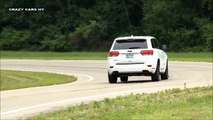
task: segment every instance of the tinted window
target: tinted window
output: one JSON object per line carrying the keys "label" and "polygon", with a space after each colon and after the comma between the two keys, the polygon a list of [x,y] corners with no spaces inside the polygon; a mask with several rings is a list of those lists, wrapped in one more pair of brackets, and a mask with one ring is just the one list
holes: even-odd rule
{"label": "tinted window", "polygon": [[154,48],[159,48],[159,44],[156,39],[152,39],[151,41],[153,49]]}
{"label": "tinted window", "polygon": [[154,38],[155,43],[155,47],[158,48],[160,48],[160,46],[157,40],[155,39]]}
{"label": "tinted window", "polygon": [[114,45],[113,50],[129,49],[146,49],[147,47],[147,43],[146,39],[133,39],[135,40],[132,39],[130,40],[117,40]]}
{"label": "tinted window", "polygon": [[151,39],[152,47],[155,48],[156,47],[154,41],[154,39]]}

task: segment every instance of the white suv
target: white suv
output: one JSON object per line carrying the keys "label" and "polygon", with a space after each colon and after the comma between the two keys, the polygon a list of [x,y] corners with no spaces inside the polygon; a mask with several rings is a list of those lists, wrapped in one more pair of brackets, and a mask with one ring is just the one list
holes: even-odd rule
{"label": "white suv", "polygon": [[160,49],[160,46],[158,42],[155,37],[149,36],[131,36],[127,37],[120,37],[115,39],[110,50],[108,54],[108,77],[109,83],[116,83],[117,81],[118,76],[122,82],[127,82],[128,80],[128,76],[151,76],[152,81],[159,81],[161,75],[161,79],[168,79],[168,59],[167,55],[164,51]]}

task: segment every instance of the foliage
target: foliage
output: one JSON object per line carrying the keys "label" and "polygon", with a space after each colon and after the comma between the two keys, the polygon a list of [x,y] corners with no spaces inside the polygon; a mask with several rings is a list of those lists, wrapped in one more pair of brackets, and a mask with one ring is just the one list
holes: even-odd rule
{"label": "foliage", "polygon": [[[213,13],[213,0],[172,0],[173,1],[167,0],[145,0],[145,14],[144,23],[145,27],[144,34],[152,34],[157,37],[160,41],[169,45],[169,49],[176,52],[185,51],[192,51],[196,52],[205,51],[212,51],[213,31],[213,22],[212,24],[213,17],[212,13]],[[149,6],[149,9],[146,9],[146,6]]]}
{"label": "foliage", "polygon": [[[140,35],[151,35],[156,37],[162,43],[168,45],[169,50],[178,52],[183,51],[195,51],[193,52],[207,51],[212,52],[213,30],[213,0],[141,0],[62,0],[64,1],[58,0],[2,0],[0,7],[0,38],[1,42],[0,45],[2,50],[23,50],[46,51],[104,51],[108,50],[114,38],[119,36]],[[44,8],[44,12],[12,12],[7,9],[12,7],[25,8]]]}

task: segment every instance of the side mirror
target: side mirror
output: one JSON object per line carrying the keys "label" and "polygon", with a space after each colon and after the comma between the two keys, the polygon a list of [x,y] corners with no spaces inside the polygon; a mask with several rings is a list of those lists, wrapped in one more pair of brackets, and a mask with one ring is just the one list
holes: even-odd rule
{"label": "side mirror", "polygon": [[166,50],[167,49],[167,45],[165,44],[162,45],[162,50]]}

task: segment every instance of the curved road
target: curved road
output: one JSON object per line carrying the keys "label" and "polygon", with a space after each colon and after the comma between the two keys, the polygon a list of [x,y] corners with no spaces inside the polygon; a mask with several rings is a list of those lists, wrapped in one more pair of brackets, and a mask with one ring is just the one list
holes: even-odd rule
{"label": "curved road", "polygon": [[173,88],[184,88],[184,82],[187,88],[191,87],[212,85],[212,63],[175,62],[169,62],[169,68],[170,76],[169,80],[164,80],[157,82],[152,82],[150,77],[131,77],[129,82],[125,83],[109,84],[107,80],[107,70],[106,61],[92,60],[83,60],[79,61],[71,60],[1,60],[1,69],[7,69],[29,71],[43,71],[63,74],[72,75],[78,77],[78,81],[72,83],[66,84],[49,86],[45,87],[38,87],[21,89],[17,90],[1,91],[1,119],[15,119],[26,118],[33,115],[37,114],[41,112],[46,112],[63,108],[69,105],[79,104],[83,102],[85,103],[94,100],[101,100],[107,97],[111,98],[120,95],[126,95],[132,93],[144,93],[155,92],[161,90]]}

